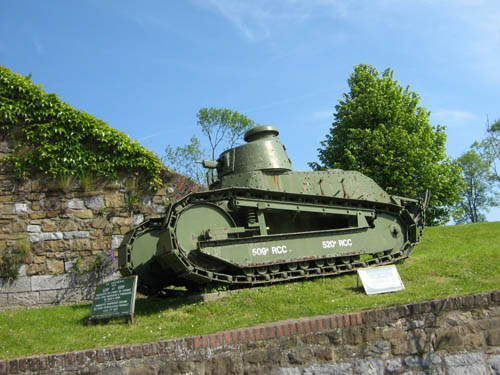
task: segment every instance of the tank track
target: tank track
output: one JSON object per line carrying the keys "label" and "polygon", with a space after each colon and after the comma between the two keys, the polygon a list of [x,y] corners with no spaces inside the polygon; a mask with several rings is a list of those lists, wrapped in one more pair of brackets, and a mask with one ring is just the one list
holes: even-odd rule
{"label": "tank track", "polygon": [[[128,239],[127,249],[131,252],[134,239],[149,230],[159,230],[168,234],[172,247],[163,251],[161,264],[168,264],[170,269],[176,270],[176,278],[182,280],[181,284],[188,286],[216,283],[228,284],[240,287],[249,287],[310,278],[333,276],[355,271],[361,268],[392,264],[406,259],[422,237],[425,220],[424,214],[429,198],[429,193],[418,199],[395,198],[394,203],[385,203],[362,200],[287,193],[245,188],[229,188],[191,194],[170,206],[165,218],[149,220],[135,228]],[[264,265],[262,264],[233,270],[229,273],[210,271],[192,261],[177,244],[175,236],[175,225],[184,208],[199,203],[209,203],[232,202],[240,197],[260,199],[269,202],[281,202],[338,207],[342,207],[347,210],[356,209],[373,209],[377,215],[384,213],[398,218],[407,228],[406,240],[400,248],[373,254],[345,256],[317,259],[308,259],[297,262]],[[139,277],[139,291],[148,294],[153,294],[161,291],[141,282]],[[253,238],[241,240],[252,242]],[[345,233],[350,229],[343,229]]]}

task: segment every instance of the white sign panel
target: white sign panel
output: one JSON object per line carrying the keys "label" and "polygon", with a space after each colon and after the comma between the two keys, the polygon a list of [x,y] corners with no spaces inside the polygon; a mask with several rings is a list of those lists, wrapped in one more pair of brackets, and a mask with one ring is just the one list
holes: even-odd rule
{"label": "white sign panel", "polygon": [[363,284],[366,294],[375,294],[393,292],[403,290],[405,289],[395,265],[386,266],[358,269],[358,274]]}

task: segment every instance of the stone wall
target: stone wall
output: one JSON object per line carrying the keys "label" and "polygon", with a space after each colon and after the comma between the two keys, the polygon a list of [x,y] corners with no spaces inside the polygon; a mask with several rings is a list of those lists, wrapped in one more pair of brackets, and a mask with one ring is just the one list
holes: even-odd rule
{"label": "stone wall", "polygon": [[15,374],[85,374],[122,375],[199,374],[257,374],[308,375],[344,374],[348,375],[395,374],[460,374],[500,375],[500,291],[481,294],[456,297],[351,314],[322,316],[304,319],[284,321],[261,326],[173,340],[96,349],[68,353],[0,361],[0,375]]}
{"label": "stone wall", "polygon": [[[195,191],[198,187],[191,181],[173,173],[166,173],[164,188],[153,194],[142,194],[135,197],[139,193],[130,188],[130,176],[123,176],[120,181],[94,181],[84,190],[79,181],[68,180],[58,182],[43,180],[18,181],[8,170],[0,169],[0,256],[19,245],[19,241],[28,241],[31,248],[30,253],[20,271],[20,277],[13,281],[0,278],[0,306],[52,304],[58,302],[72,302],[87,298],[92,295],[92,291],[75,283],[68,273],[71,269],[76,259],[80,258],[83,264],[91,262],[96,255],[102,253],[107,254],[118,247],[124,234],[134,225],[138,224],[147,216],[163,214],[169,201],[177,199],[191,191]],[[11,149],[8,141],[0,138],[0,158],[6,156]]]}

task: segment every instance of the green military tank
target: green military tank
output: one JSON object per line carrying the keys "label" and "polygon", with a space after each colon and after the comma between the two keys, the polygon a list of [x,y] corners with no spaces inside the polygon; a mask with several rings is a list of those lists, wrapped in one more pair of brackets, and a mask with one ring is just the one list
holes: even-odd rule
{"label": "green military tank", "polygon": [[370,178],[356,171],[333,170],[300,172],[292,170],[284,145],[279,141],[277,129],[271,126],[258,126],[245,133],[246,144],[224,151],[216,161],[203,161],[204,167],[216,169],[217,179],[207,191],[190,194],[169,206],[164,217],[148,219],[125,235],[119,250],[119,269],[124,276],[138,275],[138,288],[144,294],[155,294],[170,286],[185,286],[190,288],[212,283],[223,283],[236,286],[253,286],[293,280],[336,275],[363,267],[394,263],[407,257],[420,240],[424,226],[424,213],[429,200],[429,192],[418,198],[405,198],[388,194]]}

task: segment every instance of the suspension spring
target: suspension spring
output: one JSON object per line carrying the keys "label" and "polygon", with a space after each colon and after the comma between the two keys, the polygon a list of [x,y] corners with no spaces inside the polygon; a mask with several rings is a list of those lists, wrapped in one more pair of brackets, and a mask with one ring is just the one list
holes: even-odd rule
{"label": "suspension spring", "polygon": [[252,210],[248,210],[247,215],[247,220],[249,225],[253,225],[257,223],[257,215],[256,211],[251,209]]}

